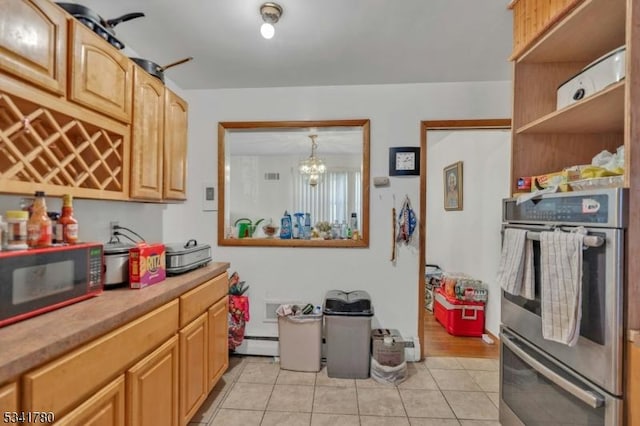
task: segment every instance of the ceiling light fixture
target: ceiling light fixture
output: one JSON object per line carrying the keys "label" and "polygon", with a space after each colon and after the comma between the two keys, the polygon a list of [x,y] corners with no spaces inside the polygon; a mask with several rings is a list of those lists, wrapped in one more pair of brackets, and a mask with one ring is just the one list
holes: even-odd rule
{"label": "ceiling light fixture", "polygon": [[311,154],[308,158],[302,161],[299,166],[299,172],[304,176],[308,176],[310,186],[315,187],[319,181],[320,175],[326,172],[326,167],[323,161],[315,156],[315,152],[318,146],[316,139],[318,135],[313,134],[308,136],[310,137],[312,143]]}
{"label": "ceiling light fixture", "polygon": [[263,4],[260,8],[260,13],[264,22],[260,29],[261,35],[266,39],[271,39],[275,33],[275,29],[273,24],[277,23],[282,14],[283,11],[281,6],[272,2],[268,2]]}

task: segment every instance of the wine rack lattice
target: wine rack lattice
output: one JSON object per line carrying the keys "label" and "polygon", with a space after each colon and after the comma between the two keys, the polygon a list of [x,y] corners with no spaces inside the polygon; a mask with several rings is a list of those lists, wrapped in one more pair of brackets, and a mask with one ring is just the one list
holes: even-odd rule
{"label": "wine rack lattice", "polygon": [[95,125],[5,93],[0,92],[0,180],[7,180],[55,185],[69,187],[113,191],[123,191],[123,162],[124,136]]}

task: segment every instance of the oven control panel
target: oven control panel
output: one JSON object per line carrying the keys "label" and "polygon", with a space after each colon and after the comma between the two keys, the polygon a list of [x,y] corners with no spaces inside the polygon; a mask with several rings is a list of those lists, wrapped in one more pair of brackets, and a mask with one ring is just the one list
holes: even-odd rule
{"label": "oven control panel", "polygon": [[510,223],[535,223],[584,224],[612,227],[626,227],[626,205],[624,204],[626,191],[620,188],[600,191],[587,191],[549,194],[517,204],[517,198],[503,200],[503,221]]}

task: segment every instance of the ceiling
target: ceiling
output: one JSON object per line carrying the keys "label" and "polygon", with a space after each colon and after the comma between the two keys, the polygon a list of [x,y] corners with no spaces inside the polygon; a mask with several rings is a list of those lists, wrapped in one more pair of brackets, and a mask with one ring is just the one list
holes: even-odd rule
{"label": "ceiling", "polygon": [[205,89],[443,82],[509,80],[512,75],[508,60],[512,45],[512,17],[505,0],[277,0],[284,10],[280,21],[275,24],[275,37],[270,40],[262,39],[259,30],[262,20],[259,11],[262,0],[84,0],[75,2],[87,6],[107,20],[131,12],[145,12],[145,17],[122,23],[115,27],[117,37],[139,56],[162,65],[193,55],[194,61],[168,69],[165,75],[183,89]]}

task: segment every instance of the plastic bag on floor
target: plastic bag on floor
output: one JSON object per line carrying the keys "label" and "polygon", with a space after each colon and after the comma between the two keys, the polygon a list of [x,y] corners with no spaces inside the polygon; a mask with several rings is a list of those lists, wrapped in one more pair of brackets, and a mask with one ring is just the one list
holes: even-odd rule
{"label": "plastic bag on floor", "polygon": [[371,360],[370,377],[380,383],[386,384],[397,385],[408,379],[408,370],[406,360],[397,366],[386,366],[379,364],[372,356]]}

